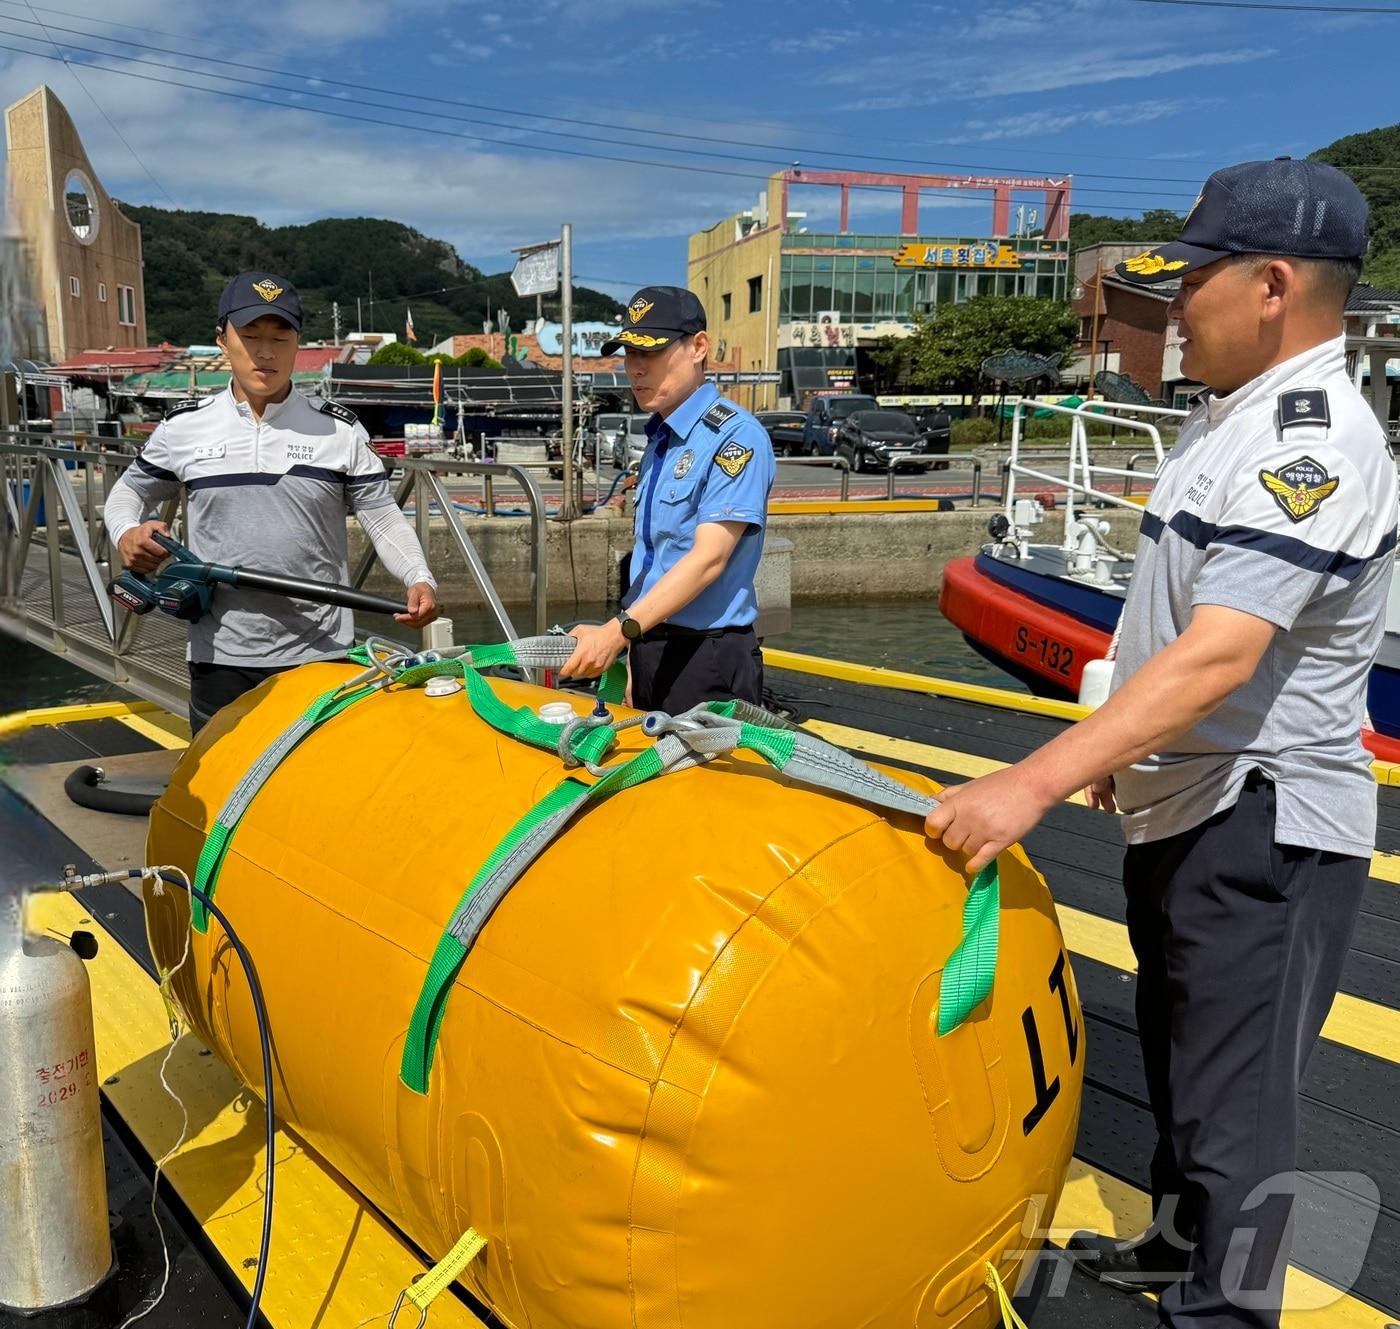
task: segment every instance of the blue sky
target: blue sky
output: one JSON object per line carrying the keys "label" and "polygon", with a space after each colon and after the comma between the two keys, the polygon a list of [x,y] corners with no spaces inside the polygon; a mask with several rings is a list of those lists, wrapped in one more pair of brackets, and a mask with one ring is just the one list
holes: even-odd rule
{"label": "blue sky", "polygon": [[[0,0],[0,46],[0,72],[0,100],[6,104],[46,80],[70,108],[107,189],[130,201],[252,214],[273,225],[355,214],[390,217],[447,240],[486,272],[509,268],[511,247],[548,238],[565,219],[574,223],[578,279],[622,296],[641,283],[684,280],[686,236],[754,202],[767,172],[782,166],[1073,176],[1073,210],[1133,214],[1151,206],[1187,208],[1211,168],[1247,158],[1297,154],[1397,118],[1389,88],[1400,59],[1400,15],[1295,14],[1108,0],[1048,0],[985,6],[858,0],[537,0],[498,5],[491,0],[290,0],[254,6],[160,0]],[[921,208],[924,233],[988,234],[991,201],[929,196]],[[899,215],[894,193],[868,189],[853,199],[854,229],[893,230]],[[837,192],[812,187],[793,194],[811,229],[835,228]],[[226,99],[171,82],[222,88],[249,100]]]}

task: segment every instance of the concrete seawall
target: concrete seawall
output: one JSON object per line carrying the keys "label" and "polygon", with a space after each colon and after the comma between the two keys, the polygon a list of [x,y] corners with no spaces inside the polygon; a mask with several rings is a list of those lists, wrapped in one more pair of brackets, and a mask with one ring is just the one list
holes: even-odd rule
{"label": "concrete seawall", "polygon": [[[773,515],[769,528],[772,552],[765,562],[788,561],[782,542],[790,542],[790,594],[792,603],[924,598],[936,595],[945,564],[974,553],[987,538],[986,523],[999,508],[985,505],[940,512]],[[550,601],[613,601],[618,594],[620,562],[633,546],[632,519],[611,510],[579,519],[568,527],[554,520],[548,523],[548,584]],[[466,518],[469,534],[506,604],[523,604],[529,601],[529,525],[523,518]],[[429,559],[447,599],[463,603],[477,599],[469,573],[441,518],[432,520]],[[1120,508],[1095,512],[1110,521],[1113,541],[1130,549],[1135,545],[1138,514]],[[1051,512],[1040,530],[1046,543],[1058,539],[1061,515]],[[349,524],[352,565],[366,542],[357,523]],[[385,591],[393,587],[381,570],[375,569],[368,588]]]}

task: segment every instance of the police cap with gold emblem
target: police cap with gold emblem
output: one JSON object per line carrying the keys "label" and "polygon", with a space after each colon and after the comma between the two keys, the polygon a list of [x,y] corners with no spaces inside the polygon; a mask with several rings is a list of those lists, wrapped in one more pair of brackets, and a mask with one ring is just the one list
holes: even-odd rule
{"label": "police cap with gold emblem", "polygon": [[1243,163],[1217,170],[1206,182],[1176,241],[1157,246],[1115,266],[1118,277],[1130,283],[1148,285],[1178,278],[1188,272],[1234,254],[1259,254],[1315,259],[1359,260],[1366,254],[1367,203],[1356,185],[1341,171],[1325,163],[1281,157],[1273,160]]}
{"label": "police cap with gold emblem", "polygon": [[624,314],[622,330],[603,344],[599,351],[602,356],[614,355],[621,346],[643,350],[661,349],[682,337],[706,330],[707,325],[705,311],[698,297],[688,289],[672,286],[651,286],[640,289],[629,303]]}
{"label": "police cap with gold emblem", "polygon": [[286,278],[262,271],[245,271],[233,278],[224,289],[218,305],[218,321],[221,326],[227,321],[240,328],[263,316],[271,314],[282,319],[299,332],[302,325],[302,308],[297,291]]}

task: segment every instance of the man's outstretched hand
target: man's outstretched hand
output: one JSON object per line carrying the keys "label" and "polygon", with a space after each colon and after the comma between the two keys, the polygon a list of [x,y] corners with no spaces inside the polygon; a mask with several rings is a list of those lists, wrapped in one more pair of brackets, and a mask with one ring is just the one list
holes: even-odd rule
{"label": "man's outstretched hand", "polygon": [[926,833],[947,848],[965,854],[967,873],[976,874],[1006,848],[1022,839],[1058,800],[1047,795],[1015,765],[965,784],[944,789],[939,804],[926,818]]}

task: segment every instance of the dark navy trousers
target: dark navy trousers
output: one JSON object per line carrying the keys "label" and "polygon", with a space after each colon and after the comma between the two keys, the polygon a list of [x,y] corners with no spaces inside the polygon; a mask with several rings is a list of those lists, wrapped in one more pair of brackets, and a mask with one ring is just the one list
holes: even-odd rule
{"label": "dark navy trousers", "polygon": [[1336,994],[1369,869],[1368,859],[1275,844],[1275,787],[1258,772],[1251,773],[1236,805],[1183,834],[1128,848],[1123,871],[1130,938],[1138,962],[1137,1017],[1148,1090],[1159,1137],[1151,1166],[1155,1226],[1180,1249],[1186,1273],[1160,1297],[1160,1321],[1177,1329],[1276,1329],[1291,1235],[1291,1191],[1296,1165],[1298,1096],[1301,1076]]}
{"label": "dark navy trousers", "polygon": [[737,699],[760,705],[763,686],[763,657],[753,627],[715,629],[705,632],[662,626],[631,645],[629,656],[633,706],[640,710],[661,710],[675,715],[705,701]]}

